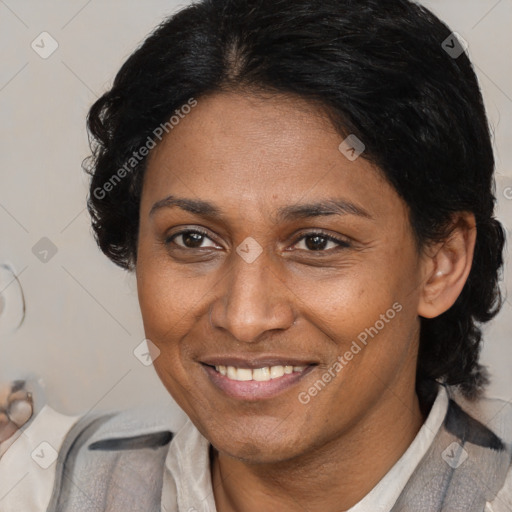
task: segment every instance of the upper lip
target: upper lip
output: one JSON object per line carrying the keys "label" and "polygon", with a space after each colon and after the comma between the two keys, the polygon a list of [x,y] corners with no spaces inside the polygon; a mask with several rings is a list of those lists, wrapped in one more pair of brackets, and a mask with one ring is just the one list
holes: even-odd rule
{"label": "upper lip", "polygon": [[312,361],[285,356],[262,356],[254,357],[248,356],[244,357],[232,355],[220,355],[203,358],[199,361],[202,363],[211,366],[230,366],[244,368],[254,369],[273,366],[306,366],[318,364]]}

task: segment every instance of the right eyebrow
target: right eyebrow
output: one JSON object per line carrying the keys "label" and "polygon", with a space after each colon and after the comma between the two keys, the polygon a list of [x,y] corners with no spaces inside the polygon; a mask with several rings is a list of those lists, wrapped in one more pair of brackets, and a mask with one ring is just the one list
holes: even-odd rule
{"label": "right eyebrow", "polygon": [[219,208],[207,201],[195,199],[181,198],[171,195],[154,203],[149,213],[149,216],[153,216],[157,211],[166,208],[178,207],[184,210],[197,215],[213,219],[218,218],[222,220],[223,216]]}

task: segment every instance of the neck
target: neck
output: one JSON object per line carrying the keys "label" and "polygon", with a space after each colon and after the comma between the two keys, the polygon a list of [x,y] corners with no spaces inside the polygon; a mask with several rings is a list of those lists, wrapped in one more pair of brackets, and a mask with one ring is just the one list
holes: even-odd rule
{"label": "neck", "polygon": [[[275,464],[251,464],[214,451],[212,459],[212,480],[218,512],[254,512],[267,509],[294,512],[298,509],[331,512],[347,510],[363,498],[393,466],[412,442],[424,421],[414,389],[408,396],[398,396],[389,390],[371,412],[347,432],[321,446],[317,446],[295,458]],[[398,415],[396,404],[398,398],[402,405]]]}

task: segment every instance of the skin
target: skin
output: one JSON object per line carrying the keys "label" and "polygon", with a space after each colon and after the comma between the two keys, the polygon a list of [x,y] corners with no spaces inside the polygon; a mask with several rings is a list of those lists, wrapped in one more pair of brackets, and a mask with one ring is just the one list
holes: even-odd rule
{"label": "skin", "polygon": [[[414,240],[406,205],[377,169],[362,157],[350,162],[337,148],[343,138],[336,132],[319,106],[297,98],[281,96],[255,97],[247,93],[222,93],[200,98],[197,105],[150,154],[143,186],[136,270],[139,298],[146,335],[160,351],[153,364],[164,385],[213,447],[211,466],[215,500],[218,512],[322,510],[326,512],[346,510],[364,497],[403,454],[424,422],[414,384],[419,334],[419,316],[435,317],[450,307],[459,295],[470,271],[476,232],[473,214],[461,212],[454,220],[454,232],[444,243],[418,249]],[[201,362],[205,358],[230,354],[248,359],[264,355],[299,358],[317,363],[303,379],[276,396],[262,400],[242,400],[228,396],[211,383]],[[306,404],[299,402],[298,394],[308,390],[365,329],[373,325],[395,302],[403,308],[318,394]],[[284,206],[323,201],[336,197],[349,201],[367,212],[368,218],[349,213],[277,220],[277,210]],[[212,202],[221,212],[222,218],[207,217],[173,206],[150,212],[154,204],[170,195]],[[262,253],[250,264],[235,249],[249,236],[262,247]],[[189,236],[170,237],[181,230],[204,229],[208,236],[191,240]],[[319,231],[349,243],[348,247],[314,237]]]}
{"label": "skin", "polygon": [[[22,426],[29,420],[32,415],[32,399],[28,397],[27,393],[22,386],[14,387],[13,383],[9,382],[7,383],[0,383],[0,443],[3,443],[11,438],[18,430]],[[3,447],[0,445],[0,456],[3,452]]]}

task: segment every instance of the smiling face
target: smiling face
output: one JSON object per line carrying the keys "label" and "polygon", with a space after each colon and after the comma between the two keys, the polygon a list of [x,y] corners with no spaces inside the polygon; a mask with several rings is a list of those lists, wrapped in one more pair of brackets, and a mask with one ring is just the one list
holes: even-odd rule
{"label": "smiling face", "polygon": [[161,351],[153,364],[164,385],[198,428],[220,452],[249,461],[283,461],[310,452],[358,429],[364,432],[391,432],[398,415],[412,415],[419,325],[418,306],[423,267],[416,247],[405,204],[377,170],[361,157],[351,162],[337,149],[343,140],[316,106],[301,100],[275,96],[264,99],[233,93],[221,93],[198,99],[198,105],[166,136],[149,157],[142,194],[136,271],[139,297],[146,335]]}

